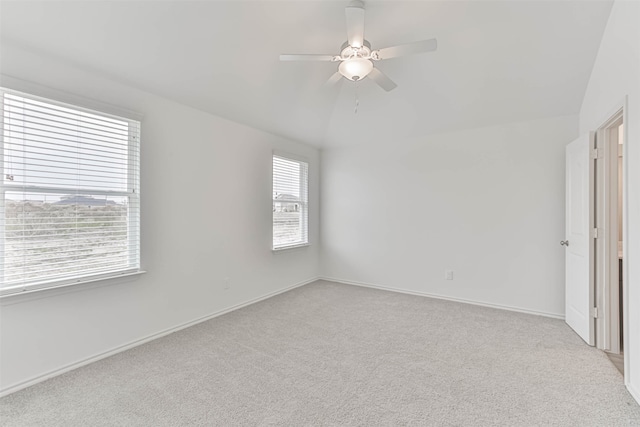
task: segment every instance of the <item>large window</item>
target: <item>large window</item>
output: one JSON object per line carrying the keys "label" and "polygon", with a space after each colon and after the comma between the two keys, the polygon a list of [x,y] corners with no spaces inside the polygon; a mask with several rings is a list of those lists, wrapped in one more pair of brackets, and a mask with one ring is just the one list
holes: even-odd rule
{"label": "large window", "polygon": [[308,244],[308,163],[303,161],[280,155],[274,154],[273,159],[273,249],[278,250]]}
{"label": "large window", "polygon": [[139,122],[77,107],[5,89],[0,89],[2,115],[0,160],[0,291],[5,294],[52,287],[138,272],[140,267],[140,224],[139,159],[140,129]]}

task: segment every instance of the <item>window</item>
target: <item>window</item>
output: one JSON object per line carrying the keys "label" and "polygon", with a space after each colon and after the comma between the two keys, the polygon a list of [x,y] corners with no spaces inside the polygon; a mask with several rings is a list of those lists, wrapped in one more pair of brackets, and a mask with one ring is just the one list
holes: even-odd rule
{"label": "window", "polygon": [[273,159],[273,250],[284,249],[308,244],[308,162],[294,159],[274,154]]}
{"label": "window", "polygon": [[0,145],[0,292],[6,294],[53,287],[137,272],[140,267],[140,224],[139,159],[140,127],[139,122],[0,88],[2,117]]}

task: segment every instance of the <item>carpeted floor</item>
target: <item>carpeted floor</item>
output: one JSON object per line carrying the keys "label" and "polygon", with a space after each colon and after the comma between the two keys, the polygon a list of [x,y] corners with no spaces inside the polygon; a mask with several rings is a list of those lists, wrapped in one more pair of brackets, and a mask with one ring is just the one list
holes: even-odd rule
{"label": "carpeted floor", "polygon": [[640,407],[625,390],[622,377],[604,353],[585,345],[562,321],[506,311],[319,281],[168,336],[5,397],[0,402],[0,424],[6,426],[174,426],[302,425],[529,426],[640,426]]}

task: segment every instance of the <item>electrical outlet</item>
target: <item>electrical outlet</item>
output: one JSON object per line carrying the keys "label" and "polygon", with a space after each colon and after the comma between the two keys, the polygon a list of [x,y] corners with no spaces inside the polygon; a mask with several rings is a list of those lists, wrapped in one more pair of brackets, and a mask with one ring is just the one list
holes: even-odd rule
{"label": "electrical outlet", "polygon": [[453,270],[445,270],[445,280],[453,280]]}
{"label": "electrical outlet", "polygon": [[226,290],[230,289],[230,278],[226,277],[224,278],[223,279],[223,289]]}

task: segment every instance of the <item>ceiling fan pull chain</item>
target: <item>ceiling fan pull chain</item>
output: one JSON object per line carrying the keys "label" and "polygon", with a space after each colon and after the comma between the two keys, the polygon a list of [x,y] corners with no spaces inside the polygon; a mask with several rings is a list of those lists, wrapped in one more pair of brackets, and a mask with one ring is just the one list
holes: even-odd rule
{"label": "ceiling fan pull chain", "polygon": [[357,114],[359,105],[358,90],[358,81],[355,81],[355,103],[354,114]]}

